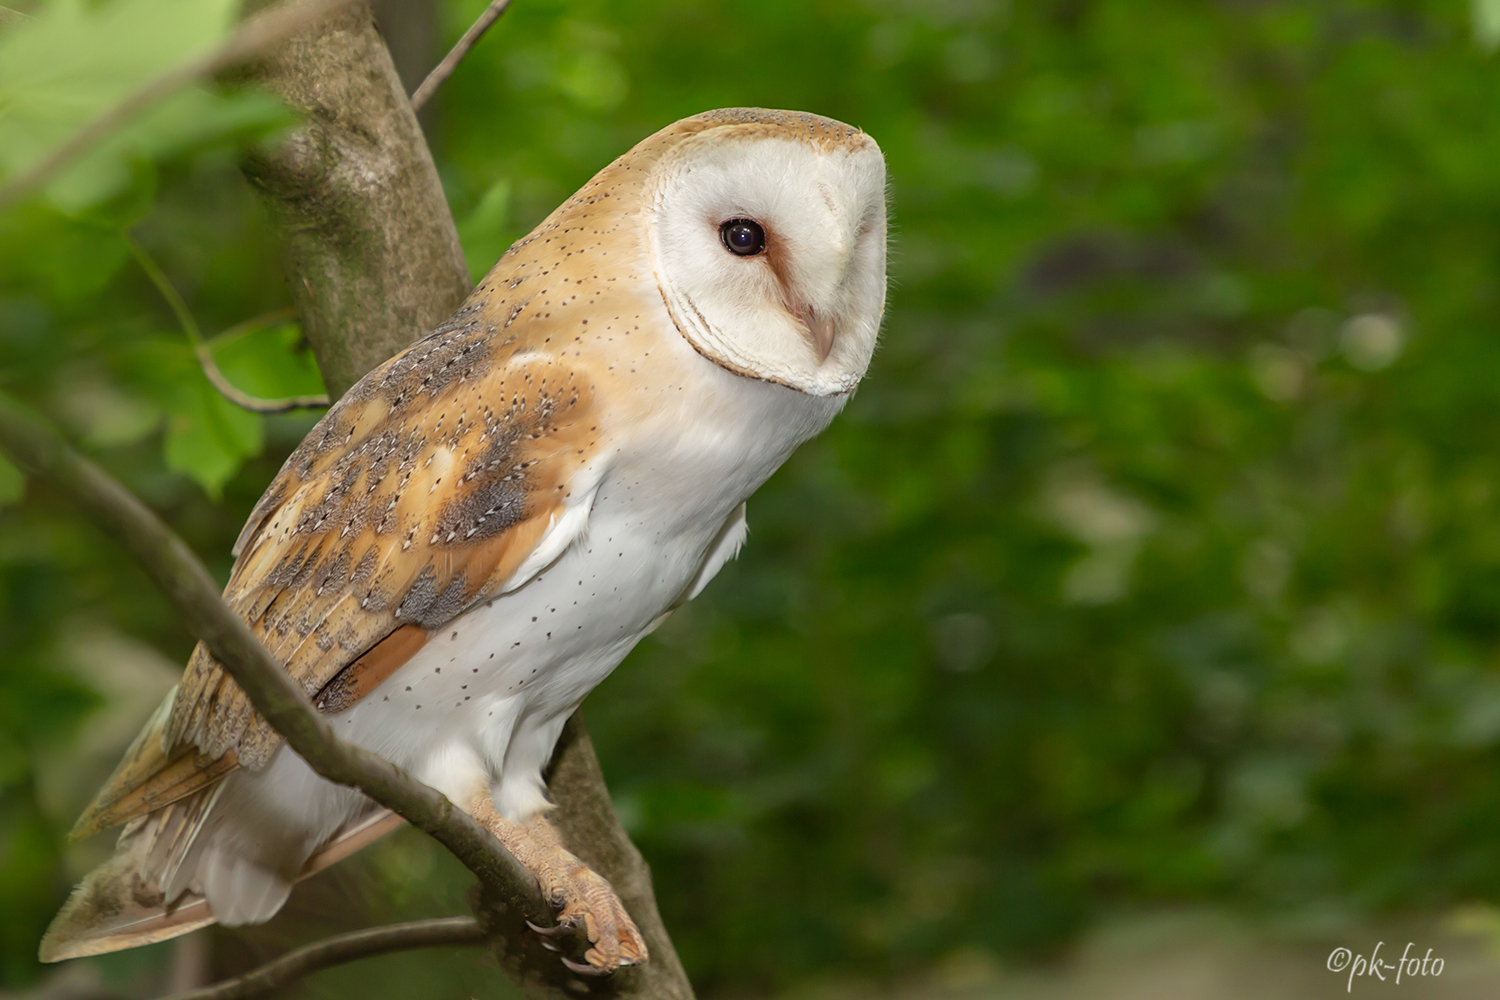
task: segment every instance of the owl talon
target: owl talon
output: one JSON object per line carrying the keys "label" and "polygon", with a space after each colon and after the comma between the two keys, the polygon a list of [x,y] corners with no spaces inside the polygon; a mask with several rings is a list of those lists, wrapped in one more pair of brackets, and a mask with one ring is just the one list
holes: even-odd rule
{"label": "owl talon", "polygon": [[544,929],[542,944],[556,942],[559,935],[577,932],[575,940],[585,947],[582,964],[566,956],[560,957],[563,964],[573,972],[586,975],[606,975],[622,967],[637,965],[646,960],[647,950],[643,937],[607,881],[570,855],[563,855],[571,863],[561,872],[556,866],[538,876],[555,878],[557,885],[564,886],[569,903],[559,917],[556,927]]}
{"label": "owl talon", "polygon": [[570,970],[580,975],[593,976],[599,976],[607,974],[612,970],[598,967],[588,964],[575,962],[565,956],[560,959],[562,964]]}
{"label": "owl talon", "polygon": [[571,937],[585,948],[582,964],[563,955],[560,961],[576,974],[605,975],[623,967],[641,964],[649,958],[644,938],[609,883],[563,847],[556,832],[540,814],[523,823],[515,823],[496,814],[488,788],[474,798],[470,813],[492,832],[537,879],[544,900],[562,900],[554,926],[541,926],[527,919],[526,923],[547,950],[561,953],[565,940]]}
{"label": "owl talon", "polygon": [[573,928],[568,925],[560,923],[552,926],[543,926],[532,922],[528,919],[526,922],[528,927],[534,932],[545,937],[555,937],[564,935],[570,932]]}

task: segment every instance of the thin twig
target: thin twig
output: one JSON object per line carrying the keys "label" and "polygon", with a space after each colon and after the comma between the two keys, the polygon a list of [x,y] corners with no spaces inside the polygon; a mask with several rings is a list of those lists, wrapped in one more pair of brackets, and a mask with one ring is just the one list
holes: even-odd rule
{"label": "thin twig", "polygon": [[279,988],[289,986],[311,972],[384,953],[428,947],[483,945],[486,940],[476,921],[467,917],[452,917],[390,925],[338,935],[292,951],[241,976],[201,988],[173,994],[163,1000],[242,1000],[263,995]]}
{"label": "thin twig", "polygon": [[43,184],[118,127],[194,80],[213,75],[265,52],[311,23],[339,9],[354,0],[305,0],[285,4],[248,21],[217,49],[173,68],[152,79],[78,130],[59,146],[23,173],[0,186],[0,208],[7,206]]}
{"label": "thin twig", "polygon": [[223,374],[207,345],[202,345],[194,349],[204,374],[219,393],[231,402],[245,410],[261,414],[274,414],[303,409],[323,408],[330,405],[329,396],[325,393],[275,398],[263,398],[250,395],[239,389]]}
{"label": "thin twig", "polygon": [[120,234],[128,249],[170,307],[193,347],[197,348],[202,342],[201,330],[182,296],[168,278],[163,270],[141,245],[123,229]]}
{"label": "thin twig", "polygon": [[126,232],[122,232],[122,237],[137,261],[174,312],[195,353],[204,374],[217,391],[231,402],[249,411],[264,414],[280,413],[298,409],[326,407],[331,403],[327,394],[318,394],[266,399],[248,394],[233,384],[218,366],[210,345],[202,336],[201,330],[185,301],[162,269],[143,247]]}
{"label": "thin twig", "polygon": [[285,306],[247,319],[227,328],[206,341],[206,345],[214,349],[229,345],[249,334],[265,328],[294,321],[297,317],[295,307]]}
{"label": "thin twig", "polygon": [[476,876],[483,887],[533,922],[551,923],[553,914],[543,903],[537,881],[488,831],[443,795],[372,752],[339,739],[302,690],[247,625],[221,600],[219,589],[190,548],[143,503],[99,467],[72,449],[56,431],[7,395],[0,393],[0,447],[24,469],[45,477],[112,538],[124,545],[168,597],[186,624],[247,695],[253,706],[320,777],[359,790],[434,837]]}
{"label": "thin twig", "polygon": [[512,0],[493,0],[441,61],[426,77],[411,96],[410,101],[413,110],[420,110],[436,91],[454,71],[462,60],[506,10]]}

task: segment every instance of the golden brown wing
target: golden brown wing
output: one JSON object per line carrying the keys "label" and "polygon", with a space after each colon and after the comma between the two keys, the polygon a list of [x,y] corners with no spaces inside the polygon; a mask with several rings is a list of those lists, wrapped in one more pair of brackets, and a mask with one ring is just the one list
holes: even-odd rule
{"label": "golden brown wing", "polygon": [[[695,118],[656,135],[603,171],[501,259],[462,309],[428,337],[370,374],[345,395],[290,457],[246,524],[235,549],[238,559],[225,595],[316,702],[331,712],[351,706],[419,649],[431,630],[500,586],[531,552],[568,499],[570,477],[593,457],[602,421],[595,384],[612,385],[621,397],[635,392],[633,367],[613,371],[610,354],[663,307],[653,278],[640,253],[640,190],[654,161],[680,137],[711,125]],[[236,767],[261,768],[279,745],[279,738],[256,717],[244,696],[201,646],[194,652],[168,717],[111,778],[77,828],[80,835],[117,824],[207,789]]]}
{"label": "golden brown wing", "polygon": [[[322,709],[335,712],[353,704],[420,649],[431,631],[499,588],[532,551],[569,498],[568,480],[590,457],[596,439],[589,375],[505,331],[481,306],[469,306],[425,340],[370,374],[329,411],[285,464],[246,524],[225,596]],[[74,830],[83,836],[162,807],[218,781],[236,767],[260,768],[280,744],[280,737],[256,715],[243,693],[200,644],[192,656],[168,715],[147,728]]]}
{"label": "golden brown wing", "polygon": [[71,837],[82,837],[180,800],[215,782],[239,766],[233,751],[215,759],[203,754],[191,745],[176,747],[169,753],[164,745],[163,734],[178,687],[174,687],[127,750],[109,779],[74,827]]}

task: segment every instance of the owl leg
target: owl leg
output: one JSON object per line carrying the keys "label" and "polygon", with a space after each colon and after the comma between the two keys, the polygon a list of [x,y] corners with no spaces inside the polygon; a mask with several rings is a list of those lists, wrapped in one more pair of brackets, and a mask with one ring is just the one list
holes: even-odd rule
{"label": "owl leg", "polygon": [[583,974],[608,974],[618,968],[644,963],[648,957],[647,947],[640,932],[609,883],[563,847],[559,835],[541,812],[518,824],[497,814],[488,788],[471,803],[470,814],[485,827],[537,878],[544,898],[558,911],[555,928],[532,928],[547,938],[582,927],[590,946],[583,956],[587,965],[562,957],[566,967]]}

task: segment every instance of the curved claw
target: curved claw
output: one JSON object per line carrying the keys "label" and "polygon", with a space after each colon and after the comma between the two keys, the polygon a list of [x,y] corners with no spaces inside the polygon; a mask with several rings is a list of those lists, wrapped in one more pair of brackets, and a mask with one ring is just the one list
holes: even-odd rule
{"label": "curved claw", "polygon": [[[544,946],[556,953],[566,969],[581,976],[606,976],[619,967],[646,962],[648,950],[640,931],[607,881],[563,847],[557,833],[540,814],[518,825],[495,815],[488,789],[478,799],[478,808],[491,818],[487,825],[537,879],[543,899],[557,911],[554,926],[543,926],[527,919],[526,924]],[[582,962],[563,956],[563,951],[572,951],[574,946],[586,949]],[[577,939],[561,940],[576,933]]]}
{"label": "curved claw", "polygon": [[601,969],[591,965],[575,962],[563,955],[560,960],[570,970],[580,975],[595,976],[600,976],[607,975],[610,970]]}
{"label": "curved claw", "polygon": [[573,928],[572,924],[565,923],[561,923],[548,927],[541,926],[534,923],[527,919],[525,921],[528,927],[536,933],[545,937],[554,937],[564,935],[570,932]]}

